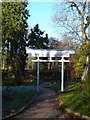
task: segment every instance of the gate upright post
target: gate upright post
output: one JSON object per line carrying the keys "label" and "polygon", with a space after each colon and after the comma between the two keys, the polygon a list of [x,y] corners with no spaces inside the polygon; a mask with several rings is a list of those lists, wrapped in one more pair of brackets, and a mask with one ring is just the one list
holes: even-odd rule
{"label": "gate upright post", "polygon": [[39,91],[39,57],[38,55],[37,67],[37,91]]}
{"label": "gate upright post", "polygon": [[61,92],[65,91],[64,90],[64,57],[62,57],[62,62],[61,75]]}

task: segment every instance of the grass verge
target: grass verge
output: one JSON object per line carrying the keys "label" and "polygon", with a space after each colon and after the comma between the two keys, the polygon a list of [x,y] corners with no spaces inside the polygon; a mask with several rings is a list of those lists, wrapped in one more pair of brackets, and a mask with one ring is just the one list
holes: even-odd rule
{"label": "grass verge", "polygon": [[67,85],[67,86],[64,92],[62,94],[61,92],[58,98],[60,106],[61,104],[63,108],[68,108],[76,112],[78,112],[82,114],[86,115],[90,117],[90,101],[89,103],[90,100],[86,99],[88,98],[84,98],[83,92],[80,88],[80,85],[82,84],[78,83],[75,83],[71,84]]}
{"label": "grass verge", "polygon": [[2,88],[2,116],[4,117],[8,115],[14,114],[21,110],[23,107],[27,105],[27,103],[28,103],[33,99],[36,94],[38,94],[36,90],[36,87],[34,86],[9,86],[9,87],[8,91],[4,85]]}

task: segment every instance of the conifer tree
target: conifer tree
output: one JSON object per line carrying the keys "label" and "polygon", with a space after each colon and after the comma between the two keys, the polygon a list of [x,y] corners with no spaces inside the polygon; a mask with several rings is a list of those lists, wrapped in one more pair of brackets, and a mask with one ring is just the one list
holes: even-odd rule
{"label": "conifer tree", "polygon": [[39,25],[37,23],[33,29],[31,29],[31,33],[29,35],[28,40],[29,38],[28,46],[34,48],[40,49],[40,48],[44,49],[48,48],[48,42],[49,42],[48,38],[48,34],[45,35],[45,37],[43,37],[44,31],[42,31],[39,29]]}
{"label": "conifer tree", "polygon": [[[15,76],[13,77],[17,80],[18,78],[18,80],[24,77],[24,73],[25,63],[27,57],[26,50],[27,33],[27,26],[28,28],[27,21],[27,20],[29,16],[27,8],[27,4],[29,4],[26,2],[2,2],[2,48],[3,64],[7,63],[6,64],[5,68],[6,67],[8,71],[8,74],[10,70],[10,76]],[[6,63],[5,61],[6,59]]]}

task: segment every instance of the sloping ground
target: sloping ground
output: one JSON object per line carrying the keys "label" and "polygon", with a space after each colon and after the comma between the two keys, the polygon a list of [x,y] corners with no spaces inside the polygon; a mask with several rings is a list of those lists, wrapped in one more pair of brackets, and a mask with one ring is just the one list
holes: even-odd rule
{"label": "sloping ground", "polygon": [[67,84],[67,85],[64,91],[64,92],[59,94],[58,99],[61,106],[62,103],[62,107],[65,109],[67,109],[67,108],[73,111],[71,112],[75,114],[73,115],[78,114],[80,117],[90,120],[90,97],[86,94],[87,92],[86,93],[84,86],[86,86],[82,83],[81,83],[77,82],[79,83],[74,82]]}
{"label": "sloping ground", "polygon": [[2,118],[5,118],[14,114],[18,114],[16,113],[23,109],[27,104],[28,106],[28,103],[32,101],[33,98],[37,95],[38,95],[38,92],[36,90],[36,86],[32,86],[28,85],[28,86],[21,85],[19,86],[9,86],[8,90],[7,91],[7,86],[3,86],[2,89]]}
{"label": "sloping ground", "polygon": [[64,120],[82,120],[79,118],[77,118],[73,116],[71,116],[64,112],[58,105],[57,98],[56,100],[57,95],[56,92],[47,88],[42,88],[41,86],[40,90],[40,94],[37,98],[32,104],[33,105],[30,105],[23,111],[19,114],[15,116],[12,118],[11,119],[15,118],[13,119],[17,120],[15,119],[25,119],[30,118],[28,119],[36,118],[40,118],[44,119],[42,118],[48,118],[46,119],[50,118]]}

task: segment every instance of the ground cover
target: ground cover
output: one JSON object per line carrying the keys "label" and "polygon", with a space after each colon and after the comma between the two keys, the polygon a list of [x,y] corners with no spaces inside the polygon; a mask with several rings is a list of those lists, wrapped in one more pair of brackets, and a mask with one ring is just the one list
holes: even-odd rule
{"label": "ground cover", "polygon": [[86,115],[90,117],[90,101],[89,103],[90,100],[84,97],[83,90],[82,92],[80,85],[81,87],[81,83],[74,83],[67,85],[67,86],[64,92],[62,94],[61,92],[58,98],[60,106],[61,104],[63,108],[69,108],[74,111],[77,112],[81,113],[82,114]]}
{"label": "ground cover", "polygon": [[29,101],[30,103],[30,99],[31,101],[33,97],[37,94],[38,94],[36,90],[36,86],[27,86],[21,85],[23,86],[9,86],[9,88],[7,91],[6,86],[3,86],[2,89],[2,111],[3,115],[2,113],[3,117],[4,117],[8,115],[13,114],[17,112],[23,108],[24,106],[28,104]]}

